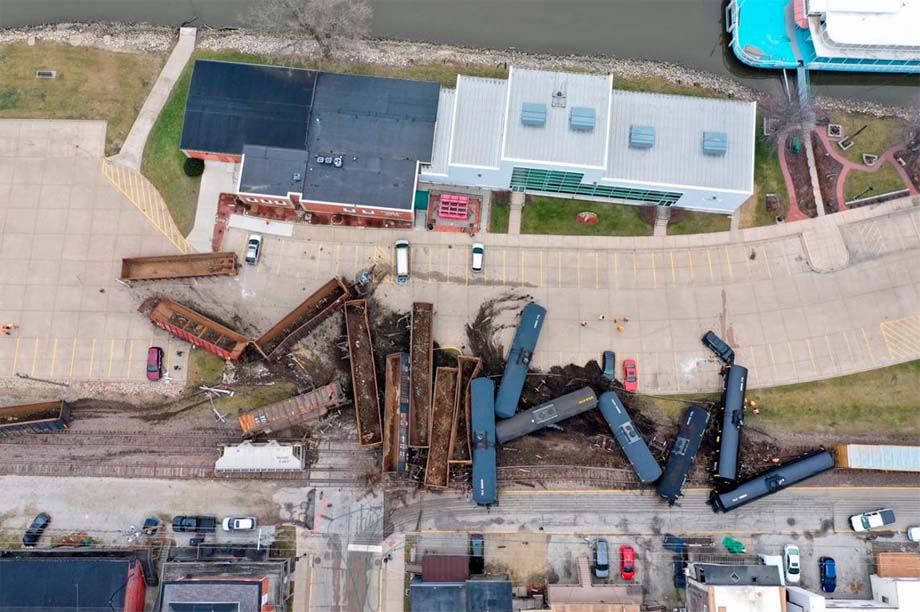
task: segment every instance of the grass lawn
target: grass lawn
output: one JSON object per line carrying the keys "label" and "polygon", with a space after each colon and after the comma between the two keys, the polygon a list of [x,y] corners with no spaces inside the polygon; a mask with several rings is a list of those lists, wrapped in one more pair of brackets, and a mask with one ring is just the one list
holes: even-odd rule
{"label": "grass lawn", "polygon": [[[653,228],[641,218],[641,206],[608,204],[598,202],[564,199],[539,196],[528,196],[526,204],[523,209],[521,228],[522,234],[593,235],[646,236],[652,235]],[[577,213],[584,211],[595,212],[599,217],[599,222],[595,225],[581,225],[576,222]]]}
{"label": "grass lawn", "polygon": [[862,196],[867,197],[905,189],[903,181],[891,163],[885,163],[874,173],[851,171],[847,174],[845,188],[845,199],[849,201],[864,193],[870,186],[874,189]]}
{"label": "grass lawn", "polygon": [[501,202],[491,202],[490,227],[489,231],[492,233],[508,233],[510,210],[510,204]]}
{"label": "grass lawn", "polygon": [[[755,144],[755,195],[743,205],[741,216],[741,228],[755,227],[775,224],[775,216],[787,214],[789,203],[788,194],[782,172],[777,151],[772,145],[767,137],[762,135],[762,130],[758,129]],[[766,209],[765,196],[769,193],[778,194],[784,207],[782,211],[771,212]],[[758,115],[758,127],[761,123],[761,119]]]}
{"label": "grass lawn", "polygon": [[[257,408],[267,404],[283,400],[296,394],[297,388],[292,382],[280,381],[270,385],[253,386],[237,385],[233,387],[235,394],[233,398],[224,396],[215,399],[214,403],[221,412],[235,417],[242,411]],[[225,364],[223,360],[215,355],[199,348],[195,348],[190,352],[187,379],[185,393],[198,392],[201,385],[215,385],[220,383]],[[202,410],[210,410],[210,404],[204,404]]]}
{"label": "grass lawn", "polygon": [[[762,414],[755,416],[747,411],[744,422],[762,430],[797,434],[815,433],[851,436],[890,437],[894,439],[916,438],[920,433],[920,396],[916,391],[920,386],[920,360],[871,371],[817,382],[748,391],[748,397],[757,401]],[[676,402],[658,402],[660,408],[675,419],[684,407]]]}
{"label": "grass lawn", "polygon": [[722,214],[705,213],[680,209],[672,209],[672,216],[667,229],[668,235],[675,235],[708,233],[726,231],[730,230],[730,216]]}
{"label": "grass lawn", "polygon": [[830,115],[831,122],[842,125],[844,135],[848,137],[854,134],[864,126],[868,126],[854,139],[855,145],[844,152],[837,147],[837,152],[842,154],[848,159],[862,165],[862,153],[867,153],[880,155],[895,144],[902,143],[904,139],[904,125],[901,120],[889,118],[876,118],[868,115],[856,114],[835,113]]}
{"label": "grass lawn", "polygon": [[[40,42],[33,46],[19,44],[0,47],[0,118],[24,118],[98,120],[107,120],[106,154],[111,155],[119,150],[160,70],[163,60],[161,56],[119,53],[90,48]],[[54,79],[35,79],[35,70],[53,70],[58,73]]]}
{"label": "grass lawn", "polygon": [[688,96],[714,98],[726,98],[725,94],[712,90],[690,85],[674,83],[660,77],[637,77],[623,78],[614,76],[614,89]]}

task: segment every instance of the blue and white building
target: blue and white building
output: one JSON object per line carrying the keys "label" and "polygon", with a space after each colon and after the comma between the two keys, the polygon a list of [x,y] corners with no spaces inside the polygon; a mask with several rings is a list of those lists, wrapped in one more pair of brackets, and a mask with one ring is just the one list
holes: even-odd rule
{"label": "blue and white building", "polygon": [[422,166],[420,180],[429,184],[519,191],[608,202],[676,206],[694,210],[730,214],[753,195],[756,104],[751,102],[622,91],[614,88],[613,76],[510,68],[508,80],[460,76],[455,89],[441,88],[431,162]]}

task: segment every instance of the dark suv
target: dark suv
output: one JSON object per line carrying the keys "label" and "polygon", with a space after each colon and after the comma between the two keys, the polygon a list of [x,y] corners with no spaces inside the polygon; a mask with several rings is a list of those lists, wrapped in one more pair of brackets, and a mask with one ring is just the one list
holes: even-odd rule
{"label": "dark suv", "polygon": [[712,331],[707,331],[702,338],[703,344],[717,355],[725,364],[730,366],[733,364],[735,356],[734,350],[723,340]]}
{"label": "dark suv", "polygon": [[50,523],[51,517],[46,513],[40,513],[34,518],[23,537],[22,541],[24,547],[34,547]]}

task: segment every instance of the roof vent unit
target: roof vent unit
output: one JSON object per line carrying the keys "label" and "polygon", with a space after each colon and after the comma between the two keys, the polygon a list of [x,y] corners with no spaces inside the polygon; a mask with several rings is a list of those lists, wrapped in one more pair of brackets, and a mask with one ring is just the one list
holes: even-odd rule
{"label": "roof vent unit", "polygon": [[521,117],[521,123],[526,126],[537,127],[544,127],[546,120],[547,109],[545,104],[525,102],[522,104]]}
{"label": "roof vent unit", "polygon": [[573,107],[570,112],[570,126],[571,130],[589,132],[594,130],[596,122],[596,118],[595,109],[584,107]]}
{"label": "roof vent unit", "polygon": [[293,182],[300,182],[302,179],[302,174],[298,172],[297,173],[293,173],[292,178]]}
{"label": "roof vent unit", "polygon": [[333,159],[333,163],[334,167],[338,168],[342,168],[343,166],[343,160],[342,156],[335,156]]}
{"label": "roof vent unit", "polygon": [[728,145],[728,137],[726,132],[703,132],[702,148],[703,154],[714,156],[723,156],[727,153]]}
{"label": "roof vent unit", "polygon": [[564,89],[557,89],[552,96],[552,107],[557,108],[566,108],[566,95]]}
{"label": "roof vent unit", "polygon": [[629,131],[629,147],[635,149],[649,149],[655,146],[655,128],[652,126],[631,125]]}

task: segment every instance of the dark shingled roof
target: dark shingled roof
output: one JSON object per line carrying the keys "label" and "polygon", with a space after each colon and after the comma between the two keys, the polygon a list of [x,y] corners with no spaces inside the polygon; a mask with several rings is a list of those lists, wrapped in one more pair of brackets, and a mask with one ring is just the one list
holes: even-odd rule
{"label": "dark shingled roof", "polygon": [[303,189],[303,179],[306,169],[308,154],[304,149],[286,149],[253,145],[245,145],[243,151],[245,157],[242,169],[239,190],[246,193],[286,196],[290,193],[300,194]]}
{"label": "dark shingled roof", "polygon": [[36,610],[52,610],[60,612],[108,612],[124,609],[125,587],[131,561],[123,559],[28,558],[0,558],[0,612],[32,612]]}
{"label": "dark shingled roof", "polygon": [[[412,208],[417,161],[430,162],[440,86],[436,83],[363,76],[321,73],[317,80],[307,145],[311,155],[304,187],[304,200],[382,207],[407,210]],[[343,155],[343,168],[315,163],[317,155]]]}
{"label": "dark shingled roof", "polygon": [[695,573],[694,578],[700,582],[710,585],[745,585],[768,586],[782,586],[779,567],[769,565],[731,565],[695,563],[691,567]]}
{"label": "dark shingled roof", "polygon": [[513,612],[513,595],[511,582],[504,580],[469,580],[465,582],[425,582],[415,579],[410,584],[410,612]]}
{"label": "dark shingled roof", "polygon": [[186,107],[180,149],[239,155],[245,144],[286,148],[303,149],[317,72],[313,71],[281,67],[203,60],[196,60]]}

